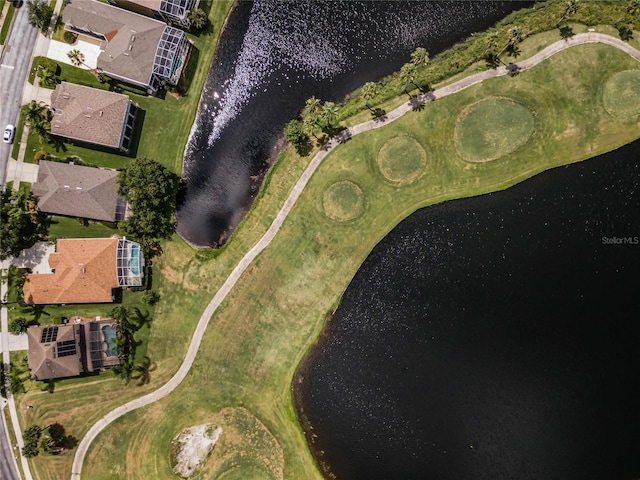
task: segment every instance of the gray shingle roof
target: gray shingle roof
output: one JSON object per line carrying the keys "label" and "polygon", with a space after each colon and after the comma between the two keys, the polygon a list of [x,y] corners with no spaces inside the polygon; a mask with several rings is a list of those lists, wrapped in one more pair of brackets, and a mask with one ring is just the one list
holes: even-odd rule
{"label": "gray shingle roof", "polygon": [[56,135],[111,147],[120,148],[123,128],[127,115],[130,99],[125,95],[65,82],[61,82],[51,94],[51,106],[54,116],[51,122],[51,133]]}
{"label": "gray shingle roof", "polygon": [[37,182],[32,185],[32,192],[39,197],[38,208],[42,211],[50,213],[107,221],[120,221],[124,214],[124,202],[117,192],[117,171],[45,161],[40,161]]}
{"label": "gray shingle roof", "polygon": [[90,0],[72,0],[65,7],[63,11],[63,20],[65,24],[73,26],[80,30],[92,32],[104,36],[107,41],[105,50],[99,55],[97,64],[98,68],[145,85],[149,84],[151,80],[155,54],[159,41],[167,24],[114,6]]}

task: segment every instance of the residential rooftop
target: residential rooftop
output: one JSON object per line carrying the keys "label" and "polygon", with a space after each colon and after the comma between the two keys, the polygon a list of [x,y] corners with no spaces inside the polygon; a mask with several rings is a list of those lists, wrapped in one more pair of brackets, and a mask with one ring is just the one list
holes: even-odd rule
{"label": "residential rooftop", "polygon": [[61,136],[72,139],[124,150],[128,150],[133,128],[133,119],[129,119],[130,114],[135,118],[135,110],[128,96],[121,94],[70,83],[62,81],[51,94],[51,109],[54,114],[51,123],[51,134]]}
{"label": "residential rooftop", "polygon": [[64,163],[45,161],[40,161],[37,180],[32,186],[32,192],[38,197],[38,209],[47,213],[105,221],[114,222],[120,221],[125,217],[126,203],[118,193],[118,172],[113,170],[74,165]]}

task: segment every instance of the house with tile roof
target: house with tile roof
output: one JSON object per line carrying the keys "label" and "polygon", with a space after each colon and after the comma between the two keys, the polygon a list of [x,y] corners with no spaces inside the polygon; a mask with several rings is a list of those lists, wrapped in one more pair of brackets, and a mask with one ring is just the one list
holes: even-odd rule
{"label": "house with tile roof", "polygon": [[69,323],[58,325],[31,326],[27,329],[28,347],[27,356],[32,379],[43,380],[76,376],[82,373],[103,370],[120,364],[119,352],[115,344],[117,326],[115,320],[98,317],[90,319],[74,316]]}
{"label": "house with tile roof", "polygon": [[118,172],[114,170],[81,166],[63,163],[46,161],[40,161],[37,180],[32,186],[32,191],[38,198],[38,210],[48,213],[104,221],[117,222],[125,219],[127,207],[126,201],[118,193]]}
{"label": "house with tile roof", "polygon": [[142,285],[144,260],[139,244],[123,238],[114,238],[103,239],[58,239],[55,251],[47,258],[51,273],[27,274],[23,288],[24,299],[27,304],[67,304],[90,303],[108,303],[114,301],[118,288]]}
{"label": "house with tile roof", "polygon": [[80,35],[85,35],[102,40],[101,51],[97,60],[98,71],[114,79],[143,88],[151,95],[155,95],[161,87],[163,82],[176,86],[181,83],[192,45],[183,31],[170,26],[163,22],[104,3],[93,0],[69,0],[63,11],[63,20],[66,29]]}
{"label": "house with tile roof", "polygon": [[136,118],[137,108],[126,95],[74,84],[62,81],[51,94],[50,110],[54,113],[51,122],[51,134],[69,139],[108,147],[129,153]]}
{"label": "house with tile roof", "polygon": [[201,0],[109,0],[110,3],[122,8],[147,16],[156,18],[169,24],[188,29],[191,25],[189,18],[191,11],[198,9]]}

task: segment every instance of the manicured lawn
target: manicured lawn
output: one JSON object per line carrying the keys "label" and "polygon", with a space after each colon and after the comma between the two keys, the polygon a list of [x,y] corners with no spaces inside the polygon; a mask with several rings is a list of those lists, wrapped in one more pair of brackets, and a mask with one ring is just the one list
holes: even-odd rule
{"label": "manicured lawn", "polygon": [[13,3],[11,3],[8,8],[6,16],[2,20],[3,22],[2,27],[0,30],[0,44],[4,44],[6,40],[12,20],[15,13],[15,7]]}
{"label": "manicured lawn", "polygon": [[87,221],[87,223],[82,223],[74,218],[55,215],[51,219],[48,232],[50,241],[54,241],[60,238],[108,238],[114,235],[122,236],[122,233],[116,228],[112,228],[111,224],[94,221]]}
{"label": "manicured lawn", "polygon": [[[149,407],[120,419],[98,438],[90,451],[83,473],[89,478],[102,478],[116,473],[107,458],[125,459],[117,466],[117,476],[172,478],[168,457],[171,439],[185,427],[214,420],[224,409],[242,406],[270,430],[284,454],[284,478],[319,478],[311,459],[291,405],[290,386],[296,366],[321,329],[326,313],[331,311],[362,260],[387,232],[416,208],[450,199],[503,189],[548,168],[584,159],[615,148],[638,137],[636,120],[623,122],[605,112],[600,92],[607,79],[619,70],[640,69],[639,65],[625,54],[606,46],[589,45],[574,48],[517,77],[493,79],[451,97],[444,98],[385,127],[353,138],[327,158],[310,182],[275,240],[246,272],[210,323],[194,366],[184,383],[170,396]],[[172,371],[170,358],[180,358],[199,313],[243,250],[236,247],[263,232],[261,208],[272,199],[262,198],[222,254],[205,263],[176,243],[167,244],[160,264],[166,288],[172,284],[171,301],[163,305],[150,338],[149,355],[161,359],[158,370]],[[488,163],[469,163],[460,157],[451,134],[462,111],[482,99],[507,96],[536,114],[536,126],[529,142],[511,154]],[[377,151],[389,140],[400,135],[411,135],[430,153],[428,173],[402,188],[385,182],[377,170]],[[342,223],[326,217],[322,202],[325,192],[340,182],[354,182],[362,189],[367,207],[357,221]],[[244,446],[245,456],[228,474],[239,478],[260,471],[258,478],[279,478],[262,449]],[[283,169],[271,178],[270,188],[288,185]],[[296,157],[284,157],[279,169],[300,168]],[[222,433],[220,448],[234,451]],[[206,468],[216,472],[220,465],[208,462]],[[170,344],[161,338],[168,334],[174,341]],[[179,326],[170,321],[180,316]]]}
{"label": "manicured lawn", "polygon": [[[451,199],[503,189],[548,168],[582,160],[615,148],[638,137],[637,120],[622,120],[607,113],[602,102],[602,87],[615,72],[640,69],[630,57],[610,47],[589,44],[558,54],[543,64],[516,77],[499,77],[428,105],[383,128],[354,137],[328,157],[311,180],[274,241],[247,270],[210,323],[192,370],[178,389],[164,399],[116,421],[93,443],[83,469],[84,478],[174,478],[169,461],[171,439],[187,426],[211,422],[225,428],[216,448],[221,451],[204,466],[218,478],[320,478],[292,407],[291,384],[296,367],[321,330],[327,313],[335,308],[344,289],[375,244],[401,220],[420,207]],[[177,238],[163,244],[164,252],[154,263],[161,300],[156,309],[147,352],[157,366],[149,386],[124,388],[118,380],[106,378],[81,384],[60,386],[53,394],[29,392],[20,403],[23,423],[60,421],[78,439],[108,410],[161,385],[177,370],[203,309],[241,257],[265,231],[309,160],[286,150],[268,177],[259,199],[225,247],[217,251],[194,252]],[[507,96],[534,113],[536,124],[530,140],[511,154],[487,163],[468,163],[458,153],[452,133],[462,112],[481,99]],[[412,137],[427,152],[428,172],[401,186],[389,183],[380,173],[376,156],[383,145],[402,134]],[[350,222],[335,221],[327,216],[322,201],[333,185],[349,182],[360,187],[365,208],[361,215]],[[68,478],[74,451],[52,459],[39,457],[31,462],[40,479]]]}
{"label": "manicured lawn", "polygon": [[476,162],[490,161],[504,156],[514,151],[528,141],[534,129],[535,121],[532,112],[526,107],[510,100],[503,98],[487,98],[466,108],[459,116],[455,128],[456,151],[467,161]]}
{"label": "manicured lawn", "polygon": [[[166,94],[163,99],[138,95],[123,85],[124,91],[142,110],[137,121],[138,131],[134,136],[134,145],[129,156],[96,146],[65,143],[66,151],[56,152],[52,145],[41,142],[37,135],[30,133],[25,156],[25,162],[33,162],[33,154],[39,150],[44,150],[62,158],[72,155],[78,155],[89,165],[113,168],[124,168],[134,157],[147,157],[158,161],[175,173],[181,174],[183,152],[193,123],[203,84],[210,65],[210,61],[217,43],[217,36],[232,4],[230,0],[212,2],[210,9],[210,18],[213,24],[213,34],[204,34],[197,36],[189,34],[189,38],[193,41],[195,51],[191,54],[197,62],[197,66],[190,65],[188,76],[189,86],[185,96],[177,98],[170,94]],[[84,70],[60,63],[62,71],[59,78],[75,83],[102,88],[107,88],[106,84],[100,84],[95,76]]]}

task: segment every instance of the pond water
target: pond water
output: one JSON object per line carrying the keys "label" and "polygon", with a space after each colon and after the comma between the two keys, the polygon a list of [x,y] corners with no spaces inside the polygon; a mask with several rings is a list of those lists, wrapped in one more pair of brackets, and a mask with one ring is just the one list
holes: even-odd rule
{"label": "pond water", "polygon": [[186,185],[183,200],[177,211],[177,230],[191,244],[203,246],[218,246],[225,242],[249,208],[260,186],[263,174],[275,158],[284,125],[299,114],[306,99],[314,95],[323,100],[340,100],[367,81],[376,80],[399,69],[417,46],[424,46],[433,54],[476,31],[483,30],[514,9],[527,6],[530,2],[462,1],[438,1],[432,2],[324,0],[308,1],[289,1],[262,0],[254,2],[238,2],[229,18],[205,85],[199,110],[185,154],[183,172]]}
{"label": "pond water", "polygon": [[637,296],[640,278],[640,140],[614,152],[577,164],[549,171],[502,192],[444,203],[417,211],[394,229],[370,254],[347,289],[337,310],[297,373],[304,381],[294,392],[300,413],[313,428],[312,448],[318,461],[340,479],[640,479],[640,360],[640,304]]}

